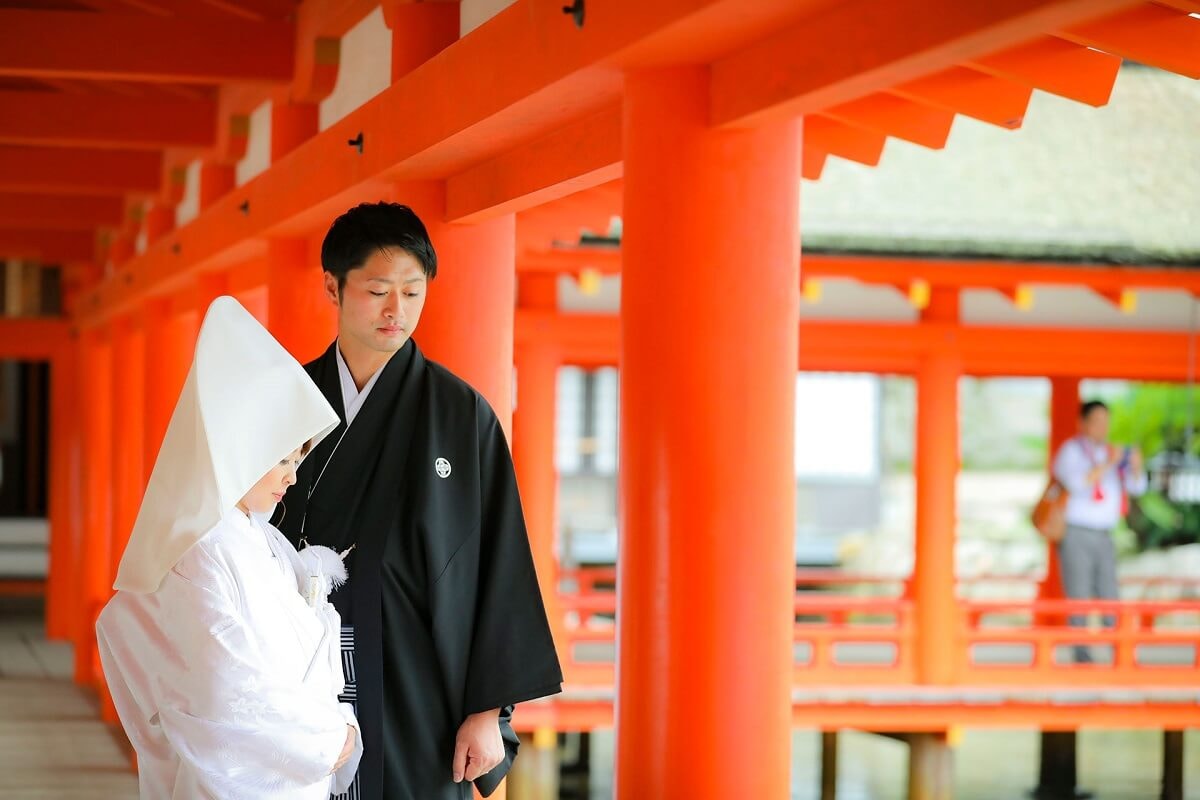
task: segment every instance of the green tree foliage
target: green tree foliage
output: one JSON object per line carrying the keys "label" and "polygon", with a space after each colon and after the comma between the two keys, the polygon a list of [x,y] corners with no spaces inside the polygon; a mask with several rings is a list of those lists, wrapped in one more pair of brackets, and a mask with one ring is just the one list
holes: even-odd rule
{"label": "green tree foliage", "polygon": [[[1162,452],[1183,452],[1187,436],[1189,401],[1193,410],[1193,424],[1200,425],[1200,389],[1160,384],[1133,384],[1123,396],[1111,398],[1112,422],[1111,439],[1116,443],[1138,446],[1148,459]],[[1132,500],[1127,522],[1136,535],[1138,550],[1154,549],[1200,541],[1200,504],[1185,504],[1173,502],[1159,492],[1151,491],[1142,497]],[[1192,454],[1200,457],[1200,433],[1192,437]]]}

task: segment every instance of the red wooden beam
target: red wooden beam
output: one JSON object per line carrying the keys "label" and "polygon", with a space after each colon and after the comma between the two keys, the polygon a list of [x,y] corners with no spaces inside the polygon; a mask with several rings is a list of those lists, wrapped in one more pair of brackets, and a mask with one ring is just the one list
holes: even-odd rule
{"label": "red wooden beam", "polygon": [[0,359],[9,360],[44,361],[52,359],[71,342],[70,327],[66,321],[60,319],[40,318],[0,318]]}
{"label": "red wooden beam", "polygon": [[621,180],[615,180],[518,213],[517,218],[518,251],[541,251],[560,243],[576,243],[583,231],[600,236],[607,236],[613,218],[621,215],[623,184]]}
{"label": "red wooden beam", "polygon": [[[1081,727],[1114,728],[1184,729],[1196,726],[1200,718],[1200,711],[1194,703],[1066,703],[1053,701],[1047,702],[1003,702],[999,703],[965,702],[907,702],[890,705],[878,702],[819,702],[793,705],[792,724],[798,727],[820,727],[830,730],[853,728],[908,733],[924,731],[939,732],[956,727],[1000,728],[1035,727],[1045,730],[1074,731]],[[1068,682],[1074,677],[1068,674],[1059,679],[1059,683]],[[1028,688],[1022,694],[1032,694]]]}
{"label": "red wooden beam", "polygon": [[[850,371],[880,373],[913,374],[931,352],[952,352],[959,355],[967,375],[1030,377],[1057,376],[1182,382],[1188,378],[1188,334],[1175,333],[1036,327],[965,325],[946,323],[896,323],[805,320],[799,322],[799,369],[809,371]],[[617,364],[620,324],[616,314],[566,314],[518,309],[515,324],[515,342],[552,342],[560,350],[566,363],[589,366]],[[1100,361],[1093,357],[1101,349],[1107,355]]]}
{"label": "red wooden beam", "polygon": [[258,22],[230,17],[223,19],[163,17],[146,14],[108,14],[0,9],[0,74],[36,77],[215,84],[230,81],[287,82],[292,76],[293,25],[283,22]]}
{"label": "red wooden beam", "polygon": [[22,91],[1,91],[0,96],[0,142],[14,144],[151,149],[170,147],[207,147],[214,144],[216,135],[216,104],[208,101],[148,99],[87,94]]}
{"label": "red wooden beam", "polygon": [[10,229],[0,229],[0,258],[14,258],[38,260],[44,263],[77,262],[94,260],[96,253],[96,244],[94,232],[86,231],[69,231]]}
{"label": "red wooden beam", "polygon": [[622,170],[622,115],[620,105],[608,108],[562,128],[536,141],[526,143],[447,179],[447,220],[459,222],[470,222],[539,206],[554,200],[619,178]]}
{"label": "red wooden beam", "polygon": [[519,273],[553,273],[576,274],[585,269],[595,270],[604,275],[619,275],[621,270],[621,252],[619,247],[578,247],[576,248],[541,248],[531,249],[518,253],[517,268]]}
{"label": "red wooden beam", "polygon": [[518,346],[525,343],[551,343],[563,357],[565,363],[570,365],[595,367],[616,365],[618,358],[620,328],[618,316],[609,314],[588,314],[568,315],[550,311],[518,309],[514,320],[514,343]]}
{"label": "red wooden beam", "polygon": [[[311,28],[317,35],[341,38],[379,5],[381,0],[303,0],[295,10],[298,32]],[[285,0],[294,6],[296,0]]]}
{"label": "red wooden beam", "polygon": [[935,286],[963,288],[1008,288],[1020,284],[1076,286],[1099,290],[1119,291],[1126,288],[1171,289],[1200,293],[1200,270],[1189,268],[1173,268],[1129,266],[1117,267],[1098,265],[1089,266],[1031,262],[980,261],[822,255],[805,255],[802,260],[802,271],[806,277],[827,277],[849,278],[872,284],[892,284],[920,278]]}
{"label": "red wooden beam", "polygon": [[286,19],[295,12],[296,0],[201,0],[202,3],[227,14],[239,16],[247,19],[256,20]]}
{"label": "red wooden beam", "polygon": [[[844,685],[830,693],[830,699],[795,702],[792,707],[792,725],[825,730],[854,729],[901,733],[927,732],[938,733],[957,727],[1004,728],[1042,728],[1046,730],[1073,731],[1085,726],[1119,729],[1134,728],[1186,730],[1200,725],[1200,710],[1192,703],[1123,703],[999,702],[995,703],[967,702],[898,701],[892,705],[882,702],[844,701]],[[582,699],[572,697],[569,684],[566,693],[551,700],[523,704],[515,726],[520,732],[531,733],[543,727],[563,731],[595,730],[614,726],[614,707],[609,689],[596,689],[612,682],[612,664],[588,663],[596,672],[580,683]],[[808,697],[818,697],[822,688],[807,682],[802,688]],[[568,677],[582,672],[582,665],[573,665]]]}
{"label": "red wooden beam", "polygon": [[114,227],[121,225],[125,218],[124,203],[119,198],[94,196],[57,196],[42,194],[11,193],[0,191],[0,226],[8,228],[57,229],[91,229],[99,226]]}
{"label": "red wooden beam", "polygon": [[133,11],[141,12],[164,18],[215,20],[227,20],[233,17],[259,21],[287,19],[295,10],[296,0],[189,0],[185,3],[178,0],[44,0],[37,5],[50,10],[76,11],[82,5],[93,11],[105,12],[129,13]]}
{"label": "red wooden beam", "polygon": [[[1187,291],[1200,295],[1200,269],[1133,266],[1073,265],[1035,262],[929,259],[878,256],[847,256],[805,253],[800,261],[804,278],[845,278],[875,285],[905,285],[918,278],[933,286],[964,289],[973,288],[1011,289],[1019,285],[1046,285],[1075,286],[1099,291],[1118,292],[1127,289],[1157,289]],[[595,269],[607,275],[619,275],[621,267],[620,248],[561,247],[532,249],[519,254],[517,264],[518,271],[576,273],[583,269]]]}
{"label": "red wooden beam", "polygon": [[149,195],[159,192],[162,176],[162,156],[156,153],[128,152],[105,150],[0,145],[0,190],[11,191],[81,194],[122,195],[128,193]]}
{"label": "red wooden beam", "polygon": [[[1035,328],[980,326],[964,326],[959,333],[965,361],[972,374],[983,376],[1058,376],[1131,380],[1183,382],[1188,378],[1188,335],[1184,333],[1168,333],[1131,331],[1061,330],[1053,328]],[[1101,349],[1106,353],[1103,365],[1096,362],[1093,355]]]}
{"label": "red wooden beam", "polygon": [[1006,0],[984,3],[964,3],[957,0],[923,0],[901,3],[842,2],[758,43],[719,60],[712,66],[712,119],[715,124],[749,124],[766,119],[812,113],[1016,44],[1043,32],[1080,23],[1129,6],[1130,0]]}

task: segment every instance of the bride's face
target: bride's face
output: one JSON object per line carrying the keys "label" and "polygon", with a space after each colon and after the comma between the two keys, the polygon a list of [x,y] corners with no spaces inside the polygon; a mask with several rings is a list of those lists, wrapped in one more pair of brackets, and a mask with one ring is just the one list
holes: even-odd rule
{"label": "bride's face", "polygon": [[275,466],[254,485],[242,499],[241,504],[244,510],[259,514],[271,513],[287,491],[296,481],[296,471],[303,456],[303,448],[297,448]]}

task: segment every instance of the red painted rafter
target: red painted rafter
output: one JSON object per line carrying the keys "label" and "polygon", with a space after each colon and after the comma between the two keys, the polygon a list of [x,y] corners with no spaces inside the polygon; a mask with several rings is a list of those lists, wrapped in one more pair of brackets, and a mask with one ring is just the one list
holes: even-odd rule
{"label": "red painted rafter", "polygon": [[215,142],[216,104],[207,101],[153,100],[97,95],[70,95],[48,92],[8,92],[0,92],[0,143],[85,147],[109,147],[135,149],[161,149],[167,147],[208,147]]}
{"label": "red painted rafter", "polygon": [[1051,36],[1042,36],[1012,48],[975,59],[967,65],[985,73],[1093,106],[1102,106],[1108,102],[1121,62],[1120,57],[1085,47]]}
{"label": "red painted rafter", "polygon": [[802,147],[801,158],[801,174],[803,178],[810,180],[818,180],[822,173],[829,154],[819,150],[810,143]]}
{"label": "red painted rafter", "polygon": [[846,124],[934,149],[940,149],[945,145],[955,116],[952,112],[917,103],[884,93],[878,93],[832,107],[823,111],[821,115]]}
{"label": "red painted rafter", "polygon": [[0,359],[31,361],[44,361],[53,359],[71,344],[70,325],[66,321],[55,319],[0,318]]}
{"label": "red painted rafter", "polygon": [[1092,47],[1126,58],[1200,80],[1200,20],[1182,12],[1156,4],[1147,3],[1140,6],[1096,20],[1062,29],[1057,35],[1083,46]]}
{"label": "red painted rafter", "polygon": [[25,229],[10,229],[0,228],[0,259],[8,258],[37,260],[44,263],[77,262],[92,261],[96,255],[95,234],[85,231],[33,230]]}
{"label": "red painted rafter", "polygon": [[226,81],[287,82],[292,76],[293,28],[285,22],[253,22],[230,17],[209,19],[139,14],[104,14],[0,9],[0,75],[217,84]]}
{"label": "red painted rafter", "polygon": [[0,145],[0,190],[7,191],[82,194],[120,195],[128,193],[149,195],[158,192],[162,175],[162,156],[157,153],[107,150]]}
{"label": "red painted rafter", "polygon": [[871,166],[879,164],[887,136],[865,128],[849,125],[824,115],[811,115],[805,118],[803,129],[803,148],[826,153]]}
{"label": "red painted rafter", "polygon": [[1008,129],[1020,128],[1032,94],[1032,88],[1019,85],[967,67],[959,66],[890,87],[888,93],[919,103],[961,114]]}
{"label": "red painted rafter", "polygon": [[712,118],[715,124],[742,124],[818,111],[1026,41],[1032,32],[1067,27],[1131,5],[1129,0],[1000,0],[984,3],[965,3],[958,0],[917,0],[901,3],[879,3],[862,0],[842,3],[716,62],[712,69]]}
{"label": "red painted rafter", "polygon": [[116,227],[123,223],[125,216],[124,204],[120,198],[92,196],[56,196],[44,194],[25,194],[0,191],[0,226],[9,228],[48,229],[88,229],[99,226]]}

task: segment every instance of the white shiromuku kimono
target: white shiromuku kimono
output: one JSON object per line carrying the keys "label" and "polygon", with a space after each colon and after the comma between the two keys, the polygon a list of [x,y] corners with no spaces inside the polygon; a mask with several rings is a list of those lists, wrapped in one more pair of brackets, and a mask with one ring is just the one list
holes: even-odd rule
{"label": "white shiromuku kimono", "polygon": [[344,685],[340,657],[340,620],[328,601],[312,609],[300,593],[304,575],[297,576],[295,550],[277,530],[234,510],[183,556],[153,594],[119,592],[102,613],[97,628],[101,659],[117,711],[138,755],[142,798],[264,798],[324,800],[350,783],[357,765],[357,756],[340,769],[336,787],[330,770],[344,747],[347,723],[358,727],[349,706],[336,701]]}
{"label": "white shiromuku kimono", "polygon": [[256,482],[306,441],[314,446],[337,425],[337,416],[297,362],[231,297],[214,300],[201,329],[192,367],[165,436],[117,574],[114,595],[97,620],[97,641],[105,678],[120,720],[137,753],[141,800],[324,800],[350,785],[362,753],[361,736],[356,735],[354,756],[335,774],[330,774],[345,745],[348,725],[359,729],[351,707],[336,700],[344,685],[340,654],[340,618],[327,599],[331,584],[346,577],[336,554],[324,548],[295,549],[275,528],[236,509],[239,502]]}

